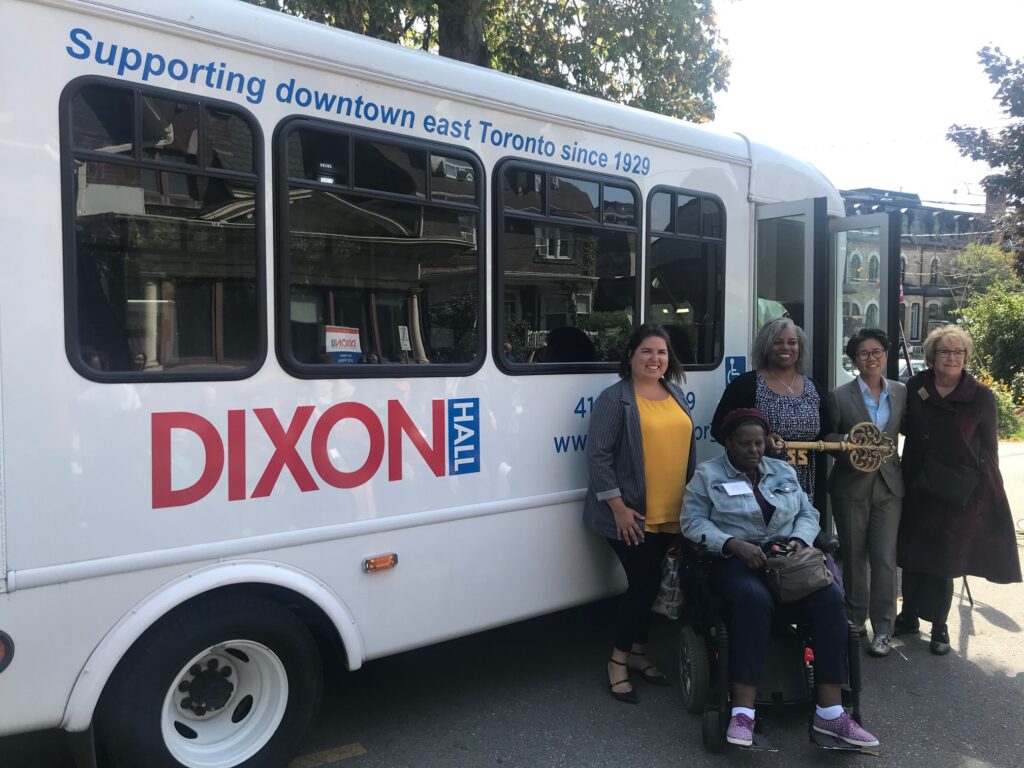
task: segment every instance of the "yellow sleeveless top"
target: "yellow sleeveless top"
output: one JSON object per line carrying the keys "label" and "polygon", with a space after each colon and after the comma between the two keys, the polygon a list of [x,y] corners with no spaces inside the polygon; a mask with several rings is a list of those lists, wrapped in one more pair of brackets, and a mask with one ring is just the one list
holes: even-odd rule
{"label": "yellow sleeveless top", "polygon": [[678,533],[680,512],[686,483],[690,441],[693,431],[693,421],[671,396],[661,400],[650,400],[638,395],[637,402],[639,411],[644,463],[646,494],[645,531]]}

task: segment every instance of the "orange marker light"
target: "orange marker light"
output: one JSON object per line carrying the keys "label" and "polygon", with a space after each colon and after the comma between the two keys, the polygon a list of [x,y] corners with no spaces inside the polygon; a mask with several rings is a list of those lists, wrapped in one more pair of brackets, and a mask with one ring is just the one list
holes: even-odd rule
{"label": "orange marker light", "polygon": [[14,649],[14,645],[12,639],[4,632],[0,631],[0,672],[4,671],[10,663],[13,657]]}
{"label": "orange marker light", "polygon": [[375,556],[365,559],[362,564],[362,569],[364,573],[370,573],[393,568],[397,565],[398,559],[397,553],[389,553]]}

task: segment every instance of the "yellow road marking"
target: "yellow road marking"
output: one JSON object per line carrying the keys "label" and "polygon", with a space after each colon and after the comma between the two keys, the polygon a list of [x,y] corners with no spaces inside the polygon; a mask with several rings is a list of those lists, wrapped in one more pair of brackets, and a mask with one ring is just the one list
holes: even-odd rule
{"label": "yellow road marking", "polygon": [[366,754],[366,750],[358,742],[326,750],[297,758],[290,763],[289,768],[318,768],[342,760]]}

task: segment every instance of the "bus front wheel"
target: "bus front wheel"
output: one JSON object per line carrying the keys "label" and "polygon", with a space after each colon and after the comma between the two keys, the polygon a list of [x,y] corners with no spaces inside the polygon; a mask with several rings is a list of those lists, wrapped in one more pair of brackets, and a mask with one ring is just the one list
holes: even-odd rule
{"label": "bus front wheel", "polygon": [[319,703],[322,687],[321,661],[315,642],[303,622],[286,608],[268,599],[237,593],[214,593],[176,608],[146,632],[121,663],[105,689],[96,718],[100,752],[109,764],[118,768],[261,768],[285,765],[299,743]]}

